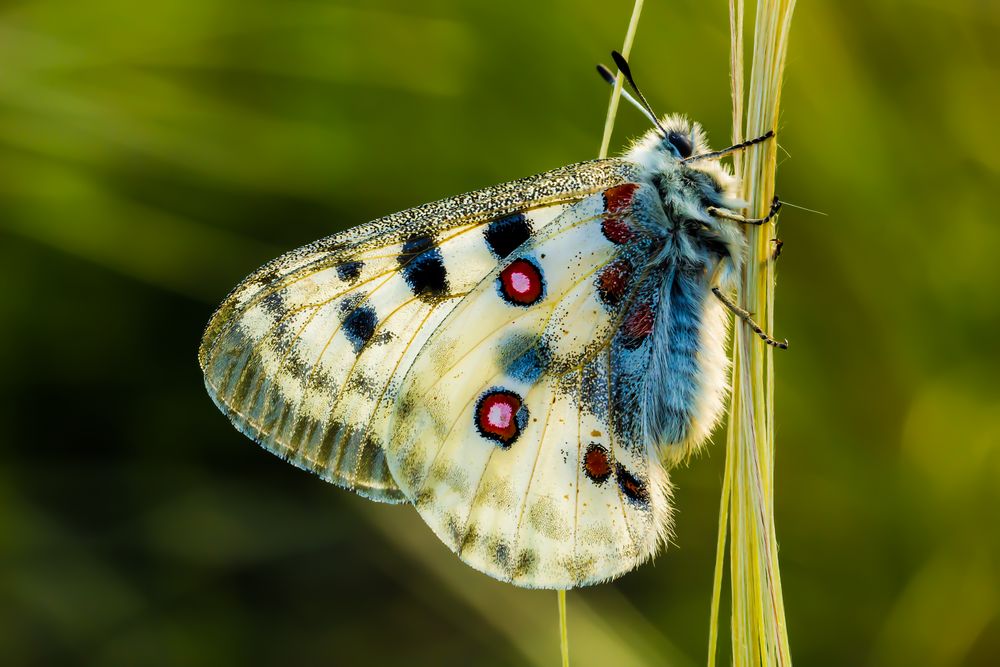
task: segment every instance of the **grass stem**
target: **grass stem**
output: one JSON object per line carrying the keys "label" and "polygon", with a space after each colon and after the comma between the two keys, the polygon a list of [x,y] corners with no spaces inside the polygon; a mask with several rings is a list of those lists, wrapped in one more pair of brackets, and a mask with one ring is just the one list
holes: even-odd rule
{"label": "grass stem", "polygon": [[[607,158],[618,106],[621,98],[621,94],[624,81],[624,77],[620,72],[616,77],[616,81],[611,96],[605,122],[598,158]],[[643,0],[635,0],[635,1],[621,52],[627,61],[630,55],[643,5]]]}
{"label": "grass stem", "polygon": [[566,590],[557,590],[558,598],[559,618],[560,626],[560,640],[562,667],[569,667],[569,651],[567,625],[566,602]]}
{"label": "grass stem", "polygon": [[[732,664],[736,667],[787,666],[791,661],[779,572],[773,506],[774,444],[774,382],[773,349],[760,340],[745,322],[738,321],[734,332],[732,389],[711,612],[708,667],[716,665],[719,616],[726,541],[728,530],[730,563]],[[749,85],[744,95],[743,28],[744,0],[730,0],[733,143],[777,129],[781,87],[791,18],[796,0],[757,0],[755,11],[752,56]],[[770,258],[775,221],[747,229],[748,257],[739,288],[739,308],[762,315],[766,330],[774,331],[774,263]],[[747,215],[765,215],[774,195],[777,143],[770,141],[749,147],[744,154],[734,154],[734,169],[742,185],[742,197],[748,202]]]}

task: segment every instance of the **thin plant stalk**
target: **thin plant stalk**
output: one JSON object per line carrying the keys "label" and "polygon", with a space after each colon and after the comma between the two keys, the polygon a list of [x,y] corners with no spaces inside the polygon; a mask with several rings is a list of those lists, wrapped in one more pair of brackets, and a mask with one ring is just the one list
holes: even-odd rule
{"label": "thin plant stalk", "polygon": [[[612,92],[606,117],[601,144],[598,158],[607,158],[618,106],[620,101],[624,77],[620,72],[616,77],[615,85]],[[560,643],[562,667],[569,667],[569,652],[566,607],[566,590],[557,590],[560,628]],[[628,60],[634,40],[644,0],[635,0],[621,53]]]}
{"label": "thin plant stalk", "polygon": [[[598,157],[602,159],[607,157],[618,106],[620,101],[624,80],[624,76],[619,72],[616,77],[615,85],[612,92],[606,117],[601,144]],[[643,0],[635,0],[633,9],[621,52],[624,57],[628,60],[636,32],[643,5]]]}
{"label": "thin plant stalk", "polygon": [[[773,508],[774,442],[774,383],[773,348],[765,345],[745,324],[738,322],[734,333],[732,389],[712,603],[708,666],[716,665],[719,614],[727,530],[729,535],[732,663],[735,667],[788,666],[791,660],[780,579]],[[731,44],[731,75],[734,143],[777,129],[782,81],[790,24],[796,0],[758,0],[756,5],[749,87],[744,96],[743,30],[744,0],[730,0]],[[739,286],[739,304],[755,314],[773,331],[774,317],[774,265],[771,254],[775,222],[747,230],[749,255]],[[741,182],[748,215],[765,214],[775,191],[776,142],[768,141],[749,148],[744,155],[734,156],[734,169]]]}
{"label": "thin plant stalk", "polygon": [[569,652],[567,626],[566,605],[566,590],[557,590],[558,598],[559,616],[560,628],[560,643],[562,663],[562,667],[569,667]]}

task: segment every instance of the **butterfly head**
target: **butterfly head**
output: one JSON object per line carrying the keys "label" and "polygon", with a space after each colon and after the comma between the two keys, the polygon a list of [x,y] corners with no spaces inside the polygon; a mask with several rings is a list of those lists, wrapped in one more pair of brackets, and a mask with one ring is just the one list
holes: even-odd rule
{"label": "butterfly head", "polygon": [[668,115],[634,144],[623,157],[639,167],[639,178],[659,194],[662,212],[651,217],[664,240],[664,258],[679,247],[691,265],[713,266],[725,257],[723,283],[728,286],[738,273],[745,250],[745,237],[738,224],[728,219],[711,215],[712,208],[737,211],[747,205],[739,197],[738,182],[730,170],[717,159],[688,159],[711,152],[702,127],[680,115]]}
{"label": "butterfly head", "polygon": [[659,141],[659,149],[674,156],[678,159],[684,159],[707,150],[702,130],[699,124],[689,122],[681,116],[667,116],[660,122],[668,133],[664,136],[658,129],[651,132]]}
{"label": "butterfly head", "polygon": [[702,126],[681,115],[675,114],[663,117],[658,124],[635,142],[625,155],[626,159],[640,165],[652,181],[669,181],[673,191],[695,189],[696,198],[709,206],[740,208],[742,203],[738,198],[736,180],[731,171],[717,160],[708,159],[688,161],[689,158],[711,152]]}
{"label": "butterfly head", "polygon": [[705,159],[710,152],[702,127],[680,115],[668,115],[659,120],[637,84],[628,62],[620,52],[612,51],[611,55],[620,73],[628,82],[636,96],[617,86],[617,78],[606,65],[598,65],[597,70],[601,77],[650,120],[654,126],[626,152],[625,158],[646,168],[650,175],[680,173],[703,181],[704,199],[710,205],[721,206],[740,203],[735,196],[735,182],[732,174],[715,160]]}

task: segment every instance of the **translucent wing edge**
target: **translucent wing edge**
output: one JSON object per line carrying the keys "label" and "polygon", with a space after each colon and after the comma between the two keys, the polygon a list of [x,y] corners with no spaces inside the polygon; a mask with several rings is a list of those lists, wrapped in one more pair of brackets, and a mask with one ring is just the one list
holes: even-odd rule
{"label": "translucent wing edge", "polygon": [[207,392],[215,405],[229,420],[238,431],[256,443],[262,448],[295,467],[314,474],[324,481],[354,492],[369,500],[391,504],[399,504],[409,502],[405,495],[395,486],[376,487],[372,486],[350,485],[323,467],[309,465],[308,461],[295,456],[286,449],[269,444],[265,435],[241,415],[220,399],[218,392],[206,379],[205,384]]}

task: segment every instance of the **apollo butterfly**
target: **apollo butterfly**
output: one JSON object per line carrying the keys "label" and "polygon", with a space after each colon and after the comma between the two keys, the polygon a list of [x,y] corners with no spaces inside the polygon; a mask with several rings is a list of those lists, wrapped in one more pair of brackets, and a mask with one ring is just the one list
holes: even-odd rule
{"label": "apollo butterfly", "polygon": [[[561,589],[608,580],[634,568],[656,552],[671,528],[671,501],[666,467],[700,447],[720,417],[726,381],[727,308],[746,318],[723,294],[734,289],[746,252],[741,224],[766,222],[740,217],[736,179],[717,159],[772,135],[710,153],[700,126],[678,116],[654,117],[655,126],[622,157],[584,162],[394,214],[291,251],[258,270],[237,286],[211,318],[198,355],[210,396],[241,431],[284,459],[375,501],[412,504],[434,533],[468,565],[518,586]],[[615,59],[630,81],[626,63]]]}

